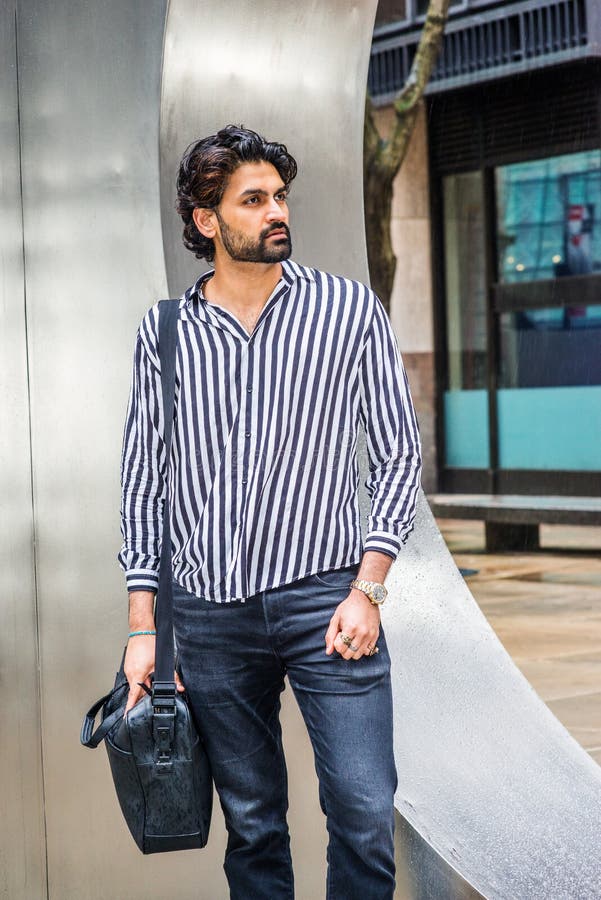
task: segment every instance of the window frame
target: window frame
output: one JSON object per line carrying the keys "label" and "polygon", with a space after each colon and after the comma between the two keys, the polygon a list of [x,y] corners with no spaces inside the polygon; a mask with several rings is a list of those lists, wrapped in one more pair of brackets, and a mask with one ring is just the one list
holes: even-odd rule
{"label": "window frame", "polygon": [[[440,152],[435,156],[429,140],[430,178],[430,203],[434,302],[435,406],[436,414],[435,435],[438,464],[438,490],[463,493],[502,493],[533,494],[540,493],[581,496],[590,495],[601,496],[601,472],[570,470],[532,470],[500,469],[497,398],[500,348],[500,318],[503,313],[526,309],[559,308],[567,306],[599,306],[601,294],[601,273],[570,275],[530,282],[502,283],[497,278],[497,227],[495,170],[498,166],[601,148],[601,118],[596,125],[596,138],[584,140],[570,146],[563,140],[547,143],[545,134],[541,134],[539,147],[529,147],[522,153],[511,152],[491,153],[490,143],[484,148],[484,123],[480,120],[477,125],[480,162],[473,158],[459,166],[455,157],[448,166],[440,165]],[[488,396],[489,466],[480,470],[446,466],[444,427],[444,399],[448,384],[447,322],[443,180],[445,175],[481,172],[485,237],[485,269],[487,304],[487,346],[486,381]],[[597,109],[601,110],[601,87]],[[477,109],[478,97],[471,99]]]}

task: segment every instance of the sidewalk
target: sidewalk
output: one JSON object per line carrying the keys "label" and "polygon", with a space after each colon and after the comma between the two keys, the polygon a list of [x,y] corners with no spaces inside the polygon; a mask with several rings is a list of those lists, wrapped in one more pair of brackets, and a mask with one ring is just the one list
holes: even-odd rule
{"label": "sidewalk", "polygon": [[541,526],[542,551],[534,554],[485,554],[484,549],[484,528],[480,522],[439,519],[438,524],[458,566],[463,570],[476,570],[474,574],[464,574],[474,596],[497,635],[517,665],[552,711],[577,741],[601,764],[601,528],[557,526]]}

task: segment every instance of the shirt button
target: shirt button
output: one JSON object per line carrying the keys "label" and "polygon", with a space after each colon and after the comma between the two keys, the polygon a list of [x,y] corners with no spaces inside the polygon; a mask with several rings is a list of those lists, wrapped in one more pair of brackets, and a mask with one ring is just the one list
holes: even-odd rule
{"label": "shirt button", "polygon": [[248,393],[251,393],[252,391],[252,387],[248,387],[247,390]]}
{"label": "shirt button", "polygon": [[240,482],[244,485],[247,484],[247,479],[244,479]]}
{"label": "shirt button", "polygon": [[246,432],[245,435],[246,437],[250,437],[251,436],[251,432]]}

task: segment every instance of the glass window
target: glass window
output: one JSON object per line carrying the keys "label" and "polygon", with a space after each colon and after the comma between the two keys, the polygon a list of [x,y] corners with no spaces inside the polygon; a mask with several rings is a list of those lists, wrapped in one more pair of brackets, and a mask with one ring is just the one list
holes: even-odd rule
{"label": "glass window", "polygon": [[500,318],[501,330],[500,389],[497,396],[498,406],[499,462],[502,468],[549,470],[601,470],[601,306],[525,310],[503,314]]}
{"label": "glass window", "polygon": [[487,395],[487,336],[486,287],[482,177],[480,171],[445,177],[443,181],[447,343],[447,390],[445,394],[445,429],[446,465],[456,467],[487,467],[489,461]]}
{"label": "glass window", "polygon": [[487,330],[486,303],[486,289],[482,179],[480,171],[445,177],[443,181],[447,332],[448,388],[453,390],[485,388],[486,384]]}
{"label": "glass window", "polygon": [[376,26],[387,24],[397,21],[403,21],[407,19],[407,4],[406,0],[381,0],[378,4],[376,15]]}
{"label": "glass window", "polygon": [[601,271],[601,151],[593,150],[500,167],[496,168],[498,279],[505,283],[525,282]]}
{"label": "glass window", "polygon": [[601,385],[601,306],[590,306],[585,308],[573,307],[522,310],[501,315],[501,342],[499,386],[509,388],[574,386],[579,385]]}

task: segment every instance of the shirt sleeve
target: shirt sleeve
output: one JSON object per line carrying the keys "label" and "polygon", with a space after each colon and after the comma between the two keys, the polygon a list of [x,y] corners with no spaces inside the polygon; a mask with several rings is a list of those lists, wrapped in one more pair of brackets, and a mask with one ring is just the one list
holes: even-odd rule
{"label": "shirt sleeve", "polygon": [[128,591],[141,590],[157,591],[158,586],[160,559],[160,542],[165,491],[165,453],[160,366],[155,350],[157,345],[156,332],[159,323],[155,307],[145,317],[138,332],[135,348],[132,383],[129,399],[124,433],[121,464],[121,532],[124,540],[117,559],[125,572]]}
{"label": "shirt sleeve", "polygon": [[413,528],[421,476],[421,447],[417,422],[406,375],[395,336],[388,316],[379,299],[375,297],[374,313],[364,346],[361,365],[360,415],[365,429],[369,462],[369,475],[365,483],[371,502],[371,506],[363,549],[383,552],[395,559]]}

